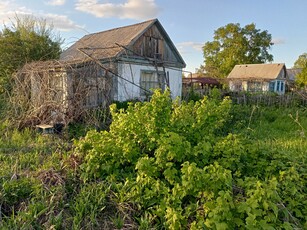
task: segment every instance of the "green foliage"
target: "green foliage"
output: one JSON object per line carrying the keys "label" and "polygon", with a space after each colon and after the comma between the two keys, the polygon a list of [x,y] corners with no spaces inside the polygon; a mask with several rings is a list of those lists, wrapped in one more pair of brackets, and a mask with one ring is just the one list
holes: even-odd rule
{"label": "green foliage", "polygon": [[188,91],[189,92],[184,93],[187,94],[183,96],[184,100],[187,101],[196,101],[200,100],[203,96],[199,93],[194,90],[192,86]]}
{"label": "green foliage", "polygon": [[306,89],[304,90],[307,91],[307,62],[306,64],[303,68],[301,73],[297,74],[295,81],[296,85],[300,88]]}
{"label": "green foliage", "polygon": [[[206,98],[197,102],[180,102],[171,103],[168,99],[169,95],[156,92],[151,101],[143,104],[130,105],[127,111],[112,109],[113,122],[109,132],[92,132],[76,145],[85,160],[83,166],[83,180],[91,180],[98,178],[115,182],[125,181],[131,189],[126,192],[127,202],[134,202],[142,216],[148,216],[150,225],[176,229],[188,226],[192,229],[212,228],[217,229],[249,228],[256,229],[301,227],[307,221],[302,217],[306,212],[305,203],[306,193],[302,188],[307,185],[305,180],[299,180],[295,173],[285,181],[291,184],[285,184],[281,180],[280,173],[286,175],[289,169],[299,168],[301,172],[306,172],[302,164],[297,168],[297,163],[306,157],[302,154],[293,159],[292,146],[287,151],[286,144],[281,152],[277,146],[284,140],[269,143],[256,141],[261,135],[262,126],[268,125],[265,129],[268,133],[270,125],[282,124],[281,120],[288,121],[289,127],[281,127],[276,129],[276,138],[280,138],[279,133],[291,130],[295,133],[301,126],[294,126],[288,114],[280,116],[280,112],[276,111],[271,112],[256,110],[252,117],[241,109],[233,113],[230,103],[227,99],[221,100],[219,94],[214,92],[211,99]],[[297,188],[301,192],[294,198],[290,198],[291,191],[294,195]],[[239,131],[240,134],[227,134],[227,130]],[[233,124],[239,121],[241,125],[233,130]],[[243,132],[242,127],[250,127]],[[159,116],[164,119],[157,122]],[[304,152],[303,147],[297,151]],[[152,104],[159,106],[153,109]],[[261,129],[254,130],[258,125]],[[300,206],[297,210],[294,205]],[[242,117],[238,116],[242,112]],[[300,123],[302,127],[306,125]],[[144,219],[140,218],[144,224]]]}
{"label": "green foliage", "polygon": [[304,54],[299,55],[298,59],[295,61],[293,68],[304,68],[307,64],[307,53],[302,53]]}
{"label": "green foliage", "polygon": [[[114,104],[111,108],[113,121],[108,131],[89,131],[85,137],[75,140],[74,149],[68,153],[66,145],[61,145],[56,137],[36,135],[29,130],[21,132],[10,128],[8,123],[1,124],[0,131],[3,133],[0,146],[14,148],[14,152],[0,151],[0,204],[2,208],[0,228],[7,229],[303,229],[307,228],[306,136],[307,118],[306,109],[282,109],[231,105],[229,98],[221,99],[219,93],[215,92],[199,101],[181,102],[172,102],[168,91],[162,93],[156,90],[150,102],[130,103],[126,109],[118,109]],[[31,148],[24,147],[31,144]]]}
{"label": "green foliage", "polygon": [[295,80],[298,87],[301,88],[307,89],[307,53],[302,53],[295,62],[294,64],[294,68],[301,68],[302,70],[302,72],[297,75]]}
{"label": "green foliage", "polygon": [[0,201],[2,209],[5,215],[9,215],[12,214],[19,204],[24,200],[25,200],[31,195],[33,188],[30,180],[26,178],[22,178],[21,180],[8,180],[2,181],[0,188]]}
{"label": "green foliage", "polygon": [[68,138],[69,139],[75,138],[77,139],[85,136],[88,131],[91,130],[86,124],[80,123],[69,123],[67,127],[65,131],[66,131]]}
{"label": "green foliage", "polygon": [[101,219],[101,215],[106,207],[106,197],[108,193],[109,188],[102,183],[95,183],[91,184],[87,184],[82,187],[77,195],[71,205],[72,206],[74,215],[73,220],[73,229],[79,229],[83,227],[87,229],[97,227],[99,226],[99,219]]}
{"label": "green foliage", "polygon": [[33,61],[41,61],[60,58],[59,57],[61,50],[62,39],[54,35],[52,27],[47,25],[45,20],[40,19],[29,16],[21,17],[15,16],[15,21],[13,22],[11,27],[5,26],[3,30],[0,33],[0,93],[10,89],[11,85],[10,86],[11,75],[24,65],[26,63]]}
{"label": "green foliage", "polygon": [[255,24],[249,24],[243,27],[238,24],[231,23],[219,28],[214,33],[214,40],[205,44],[203,48],[205,63],[204,69],[209,76],[222,78],[228,75],[235,65],[240,64],[264,63],[273,60],[273,56],[268,51],[273,44],[271,35],[266,30],[262,31],[256,28]]}

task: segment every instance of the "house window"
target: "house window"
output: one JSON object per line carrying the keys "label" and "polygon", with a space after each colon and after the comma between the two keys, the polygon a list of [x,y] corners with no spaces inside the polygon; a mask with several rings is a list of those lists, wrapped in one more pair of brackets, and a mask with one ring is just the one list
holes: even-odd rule
{"label": "house window", "polygon": [[280,91],[280,81],[277,81],[277,86],[276,91]]}
{"label": "house window", "polygon": [[232,85],[230,86],[232,91],[242,91],[242,83],[239,81],[232,81],[230,84]]}
{"label": "house window", "polygon": [[275,82],[273,81],[269,83],[269,91],[274,92],[275,86]]}
{"label": "house window", "polygon": [[148,91],[151,91],[155,89],[160,88],[163,90],[164,90],[164,73],[162,72],[157,72],[159,73],[152,71],[141,71],[140,83],[141,89],[141,96],[145,96],[148,95]]}
{"label": "house window", "polygon": [[284,88],[284,84],[285,83],[281,82],[280,89],[281,92],[283,92]]}
{"label": "house window", "polygon": [[249,82],[248,85],[248,91],[256,92],[257,91],[262,91],[262,83],[260,82]]}

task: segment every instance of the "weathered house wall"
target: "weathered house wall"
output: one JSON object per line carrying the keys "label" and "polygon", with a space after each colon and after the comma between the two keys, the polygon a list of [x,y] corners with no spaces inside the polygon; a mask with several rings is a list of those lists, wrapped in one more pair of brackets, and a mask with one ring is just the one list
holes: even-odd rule
{"label": "weathered house wall", "polygon": [[141,85],[142,72],[147,72],[152,73],[156,78],[157,71],[162,74],[165,70],[166,77],[165,75],[166,79],[163,83],[165,85],[161,88],[165,88],[169,86],[172,94],[172,98],[181,97],[182,85],[182,73],[181,69],[168,68],[164,68],[160,67],[157,68],[151,65],[144,65],[124,63],[119,63],[118,67],[119,75],[124,76],[128,80],[132,82],[136,83],[136,85],[131,84],[129,82],[122,79],[118,79],[118,97],[113,99],[120,101],[124,101],[132,99],[145,99],[145,96],[142,95],[142,88],[138,87],[137,85]]}
{"label": "weathered house wall", "polygon": [[[63,63],[55,61],[48,62],[39,62],[26,65],[17,73],[15,78],[16,82],[16,89],[13,96],[21,102],[23,111],[20,115],[26,117],[30,120],[41,123],[59,122],[66,123],[85,114],[88,108],[107,107],[113,102],[114,93],[115,94],[113,85],[115,77],[110,73],[94,62],[89,62],[76,65],[76,64]],[[105,65],[105,68],[109,68],[109,65]]]}
{"label": "weathered house wall", "polygon": [[73,106],[83,106],[87,108],[100,107],[108,106],[111,102],[114,94],[113,87],[113,80],[111,74],[106,71],[96,64],[94,63],[88,64],[90,65],[77,66],[67,73],[68,83],[67,89],[69,97],[69,104]]}

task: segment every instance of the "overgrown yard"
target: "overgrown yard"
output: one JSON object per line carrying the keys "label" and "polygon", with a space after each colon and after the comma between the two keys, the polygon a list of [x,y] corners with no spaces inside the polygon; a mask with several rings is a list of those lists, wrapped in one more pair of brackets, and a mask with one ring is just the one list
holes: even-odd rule
{"label": "overgrown yard", "polygon": [[127,110],[118,111],[115,107],[111,108],[113,119],[110,130],[100,132],[92,131],[72,143],[58,136],[39,135],[29,130],[18,131],[10,128],[10,124],[3,122],[0,127],[0,228],[7,229],[207,229],[307,229],[307,109],[295,107],[290,109],[232,105],[228,99],[206,98],[198,102],[180,103],[172,103],[167,92],[162,94],[157,91],[150,102],[131,104]]}

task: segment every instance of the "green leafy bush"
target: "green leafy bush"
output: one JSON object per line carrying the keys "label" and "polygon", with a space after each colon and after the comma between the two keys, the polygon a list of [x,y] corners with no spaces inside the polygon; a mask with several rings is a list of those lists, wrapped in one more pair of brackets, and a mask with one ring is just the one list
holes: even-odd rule
{"label": "green leafy bush", "polygon": [[[108,131],[90,131],[79,140],[75,140],[74,148],[68,152],[69,144],[61,144],[55,137],[36,135],[26,130],[24,139],[21,131],[4,132],[0,144],[5,147],[5,151],[0,153],[0,186],[1,192],[0,199],[2,207],[0,228],[7,229],[249,229],[307,229],[307,180],[306,153],[307,145],[306,132],[307,122],[306,109],[275,109],[264,107],[233,106],[227,98],[221,99],[217,92],[196,102],[172,102],[168,91],[164,92],[156,91],[149,102],[130,103],[126,109],[110,106],[113,121]],[[7,130],[8,126],[3,124],[0,129]]]}
{"label": "green leafy bush", "polygon": [[[156,91],[150,102],[138,103],[129,106],[126,111],[118,110],[114,105],[111,109],[113,121],[109,131],[98,132],[94,131],[89,132],[86,137],[77,144],[78,152],[84,159],[82,166],[82,177],[86,182],[98,179],[118,183],[124,182],[130,184],[130,188],[127,192],[128,201],[137,205],[140,216],[150,216],[150,223],[154,226],[166,227],[170,229],[177,229],[189,226],[193,229],[211,228],[215,229],[252,228],[256,229],[274,227],[300,226],[297,221],[283,218],[282,210],[284,185],[279,181],[278,172],[270,166],[270,159],[274,158],[269,149],[259,148],[243,138],[233,134],[227,134],[231,118],[231,103],[227,98],[222,100],[204,98],[200,101],[187,103],[171,102],[169,92],[163,93]],[[300,199],[301,203],[307,196],[303,195]],[[280,166],[280,170],[288,168]],[[272,124],[272,119],[267,121]],[[302,218],[298,214],[296,218]]]}

